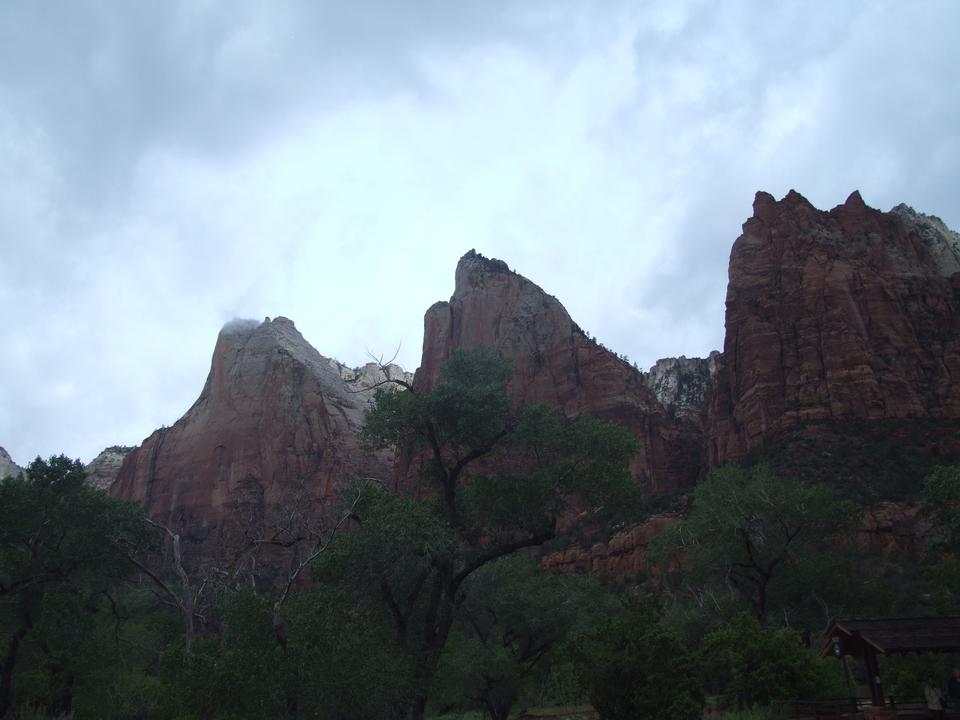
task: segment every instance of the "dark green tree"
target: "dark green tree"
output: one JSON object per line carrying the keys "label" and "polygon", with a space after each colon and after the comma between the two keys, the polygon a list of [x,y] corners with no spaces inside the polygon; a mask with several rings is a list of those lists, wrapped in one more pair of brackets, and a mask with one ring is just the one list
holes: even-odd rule
{"label": "dark green tree", "polygon": [[0,480],[0,718],[9,710],[13,697],[19,659],[26,655],[33,657],[29,671],[32,684],[45,686],[44,703],[54,712],[70,712],[78,681],[78,658],[91,630],[97,625],[89,620],[95,614],[121,616],[116,599],[117,587],[130,575],[129,553],[150,543],[140,508],[119,502],[86,485],[83,465],[60,455],[44,461],[39,458],[28,467],[25,477]]}
{"label": "dark green tree", "polygon": [[725,616],[739,603],[744,603],[762,624],[772,617],[824,623],[839,609],[849,589],[851,572],[849,533],[857,529],[859,514],[855,507],[822,484],[808,484],[774,475],[765,465],[747,469],[728,465],[715,471],[695,489],[692,508],[687,518],[655,538],[650,554],[665,566],[679,559],[680,571],[673,574],[680,581],[680,593]]}
{"label": "dark green tree", "polygon": [[396,715],[417,720],[423,717],[430,688],[473,574],[495,560],[542,544],[558,535],[561,519],[577,517],[583,526],[593,524],[612,532],[613,510],[627,516],[638,507],[638,491],[626,469],[635,441],[624,429],[583,416],[569,419],[541,406],[512,408],[505,389],[511,373],[509,362],[490,350],[482,348],[467,352],[455,352],[444,366],[441,380],[432,390],[378,391],[363,436],[370,449],[394,447],[423,466],[414,496],[402,498],[367,492],[369,501],[358,504],[354,513],[359,528],[336,539],[320,563],[319,571],[344,563],[324,576],[348,582],[366,581],[369,595],[373,593],[389,610],[398,644],[410,660],[410,694]]}
{"label": "dark green tree", "polygon": [[960,551],[960,466],[942,466],[936,468],[923,480],[920,512],[930,522],[933,531],[924,563],[925,574],[932,591],[933,600],[938,611],[944,614],[956,614],[960,609],[960,561],[957,556]]}
{"label": "dark green tree", "polygon": [[786,629],[763,628],[751,613],[741,613],[729,624],[706,636],[700,646],[698,664],[704,678],[704,686],[719,696],[723,706],[741,709],[757,706],[769,706],[777,701],[800,698],[811,699],[844,697],[846,691],[841,674],[834,659],[823,660],[803,646],[799,633]]}
{"label": "dark green tree", "polygon": [[935,531],[933,542],[938,549],[955,552],[960,548],[960,466],[941,466],[934,469],[923,481],[921,505],[922,512],[930,521]]}
{"label": "dark green tree", "polygon": [[698,720],[702,714],[703,701],[698,670],[694,658],[672,629],[662,623],[659,610],[648,603],[633,597],[625,597],[622,606],[610,614],[596,630],[579,641],[576,651],[577,662],[584,683],[588,689],[591,703],[603,720],[635,720],[642,717],[651,720]]}
{"label": "dark green tree", "polygon": [[286,654],[290,685],[296,698],[299,716],[327,720],[382,720],[389,717],[397,701],[408,694],[409,662],[394,642],[391,622],[383,606],[359,607],[352,596],[340,592],[335,588],[321,587],[294,595],[286,612],[290,638]]}
{"label": "dark green tree", "polygon": [[249,589],[224,597],[219,636],[197,637],[188,652],[182,642],[165,656],[163,678],[167,689],[161,707],[161,717],[257,720],[264,718],[314,718],[318,720],[381,720],[389,715],[392,706],[403,693],[403,661],[392,653],[391,630],[386,617],[376,617],[356,606],[353,599],[328,588],[318,587],[293,594],[283,610],[287,635],[285,645],[277,644],[274,632],[272,598]]}
{"label": "dark green tree", "polygon": [[602,609],[606,596],[594,578],[570,574],[546,573],[532,557],[508,556],[482,567],[465,584],[465,597],[443,655],[434,689],[433,706],[443,710],[481,710],[493,720],[506,720],[523,693],[537,676],[545,673],[553,653],[576,625]]}

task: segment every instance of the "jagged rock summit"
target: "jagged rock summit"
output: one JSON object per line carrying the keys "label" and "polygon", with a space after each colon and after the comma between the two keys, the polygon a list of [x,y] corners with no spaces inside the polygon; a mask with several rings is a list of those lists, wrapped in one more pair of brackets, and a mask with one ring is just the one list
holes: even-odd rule
{"label": "jagged rock summit", "polygon": [[454,293],[449,301],[435,303],[425,314],[423,352],[414,385],[424,390],[437,383],[441,366],[453,350],[487,346],[511,359],[515,371],[507,390],[515,403],[544,403],[571,417],[584,412],[623,425],[637,436],[640,448],[630,467],[636,479],[648,492],[661,493],[689,487],[696,481],[701,466],[702,432],[698,424],[669,417],[666,409],[645,381],[644,374],[588,336],[575,323],[558,300],[499,260],[489,259],[471,250],[458,261]]}
{"label": "jagged rock summit", "polygon": [[149,516],[183,533],[195,544],[211,542],[224,546],[236,542],[230,527],[242,524],[244,533],[262,533],[283,508],[297,503],[298,512],[318,516],[324,503],[334,497],[339,487],[357,476],[388,477],[393,455],[361,453],[357,436],[373,393],[344,379],[336,362],[321,355],[306,341],[288,318],[259,321],[231,321],[219,333],[207,381],[196,403],[171,427],[157,430],[126,458],[111,492],[118,497],[142,501]]}
{"label": "jagged rock summit", "polygon": [[753,216],[746,221],[730,255],[725,341],[707,417],[710,465],[739,461],[780,434],[814,425],[840,427],[862,422],[937,420],[933,440],[945,454],[957,450],[956,423],[960,412],[960,336],[960,238],[939,220],[901,205],[886,213],[868,207],[857,191],[830,212],[816,209],[800,194],[792,190],[780,202],[762,191],[755,196]]}

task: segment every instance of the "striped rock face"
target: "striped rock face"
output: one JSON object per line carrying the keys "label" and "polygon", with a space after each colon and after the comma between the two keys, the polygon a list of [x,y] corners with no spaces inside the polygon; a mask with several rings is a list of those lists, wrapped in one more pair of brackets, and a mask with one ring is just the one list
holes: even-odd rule
{"label": "striped rock face", "polygon": [[920,214],[902,205],[886,213],[867,207],[855,191],[844,204],[824,213],[793,190],[779,203],[766,193],[757,193],[753,214],[732,248],[726,304],[726,336],[707,416],[708,453],[711,466],[737,461],[774,438],[802,428],[851,428],[857,424],[934,421],[942,430],[940,451],[956,452],[956,422],[960,413],[960,319],[960,236],[946,228],[939,219]]}

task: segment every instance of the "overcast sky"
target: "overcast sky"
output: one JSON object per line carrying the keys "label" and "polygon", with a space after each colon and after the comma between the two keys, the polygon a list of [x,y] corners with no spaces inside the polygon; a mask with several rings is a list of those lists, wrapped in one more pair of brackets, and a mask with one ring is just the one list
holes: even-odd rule
{"label": "overcast sky", "polygon": [[88,460],[108,444],[137,444],[157,426],[175,423],[200,392],[218,330],[230,318],[286,315],[319,351],[353,365],[401,346],[399,361],[410,370],[419,365],[423,312],[452,293],[456,260],[470,248],[501,259],[560,299],[580,326],[645,368],[662,356],[701,355],[721,347],[728,252],[759,188],[780,197],[794,187],[820,208],[833,207],[858,188],[868,204],[885,210],[903,201],[960,229],[960,2],[595,2],[303,1],[68,2],[4,0],[0,10],[0,442],[18,462],[61,452]]}

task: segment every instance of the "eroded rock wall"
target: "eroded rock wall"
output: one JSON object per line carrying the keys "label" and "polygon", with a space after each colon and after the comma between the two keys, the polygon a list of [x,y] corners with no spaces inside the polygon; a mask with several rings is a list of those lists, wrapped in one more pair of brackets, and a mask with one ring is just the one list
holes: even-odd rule
{"label": "eroded rock wall", "polygon": [[503,261],[488,259],[472,251],[461,258],[456,271],[455,291],[449,301],[436,303],[426,312],[422,361],[414,385],[425,390],[438,381],[441,366],[453,350],[488,346],[512,360],[514,371],[508,390],[515,403],[544,403],[569,416],[585,413],[623,425],[638,438],[639,450],[630,465],[635,479],[649,493],[667,493],[691,486],[696,481],[702,462],[702,432],[699,421],[689,422],[679,417],[671,418],[641,372],[588,337],[570,317],[559,301],[528,279],[510,270]]}
{"label": "eroded rock wall", "polygon": [[[364,391],[355,392],[332,363],[307,343],[291,321],[280,316],[274,320],[231,322],[219,333],[208,379],[197,401],[172,427],[159,429],[127,456],[111,491],[117,497],[141,501],[150,517],[183,534],[194,548],[232,550],[252,540],[271,536],[293,517],[297,523],[316,521],[335,501],[338,489],[356,477],[388,478],[392,469],[393,454],[366,454],[359,449],[357,436],[372,393]],[[295,527],[283,537],[299,532]]]}
{"label": "eroded rock wall", "polygon": [[960,237],[937,220],[901,205],[886,213],[867,207],[855,191],[844,204],[825,212],[817,209],[793,190],[780,202],[762,191],[755,196],[754,211],[732,249],[726,305],[726,336],[707,413],[708,458],[711,466],[738,461],[790,430],[829,427],[832,434],[859,423],[925,419],[940,421],[939,449],[945,454],[957,452],[956,421],[960,414],[960,338]]}

